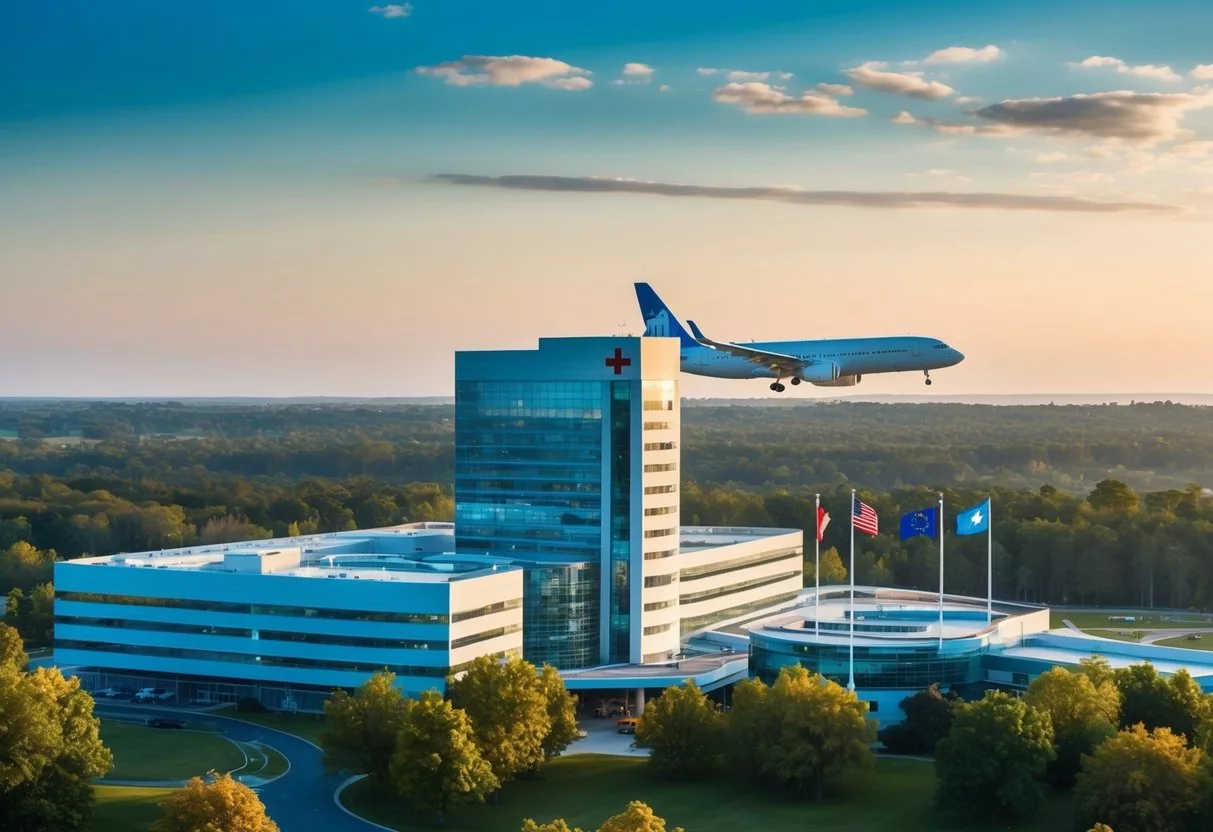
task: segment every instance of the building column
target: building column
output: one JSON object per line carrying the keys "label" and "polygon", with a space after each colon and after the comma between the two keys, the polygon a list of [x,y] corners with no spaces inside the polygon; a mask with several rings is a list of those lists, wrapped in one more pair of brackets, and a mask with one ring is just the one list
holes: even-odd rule
{"label": "building column", "polygon": [[635,690],[635,703],[632,715],[638,717],[643,715],[645,704],[645,688],[639,688]]}

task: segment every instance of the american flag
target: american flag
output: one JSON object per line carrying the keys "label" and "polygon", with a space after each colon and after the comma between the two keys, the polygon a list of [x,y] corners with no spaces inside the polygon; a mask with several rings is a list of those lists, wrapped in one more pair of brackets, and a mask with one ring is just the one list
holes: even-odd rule
{"label": "american flag", "polygon": [[854,529],[875,537],[878,533],[878,517],[876,511],[870,506],[860,500],[856,496],[853,500],[853,523]]}

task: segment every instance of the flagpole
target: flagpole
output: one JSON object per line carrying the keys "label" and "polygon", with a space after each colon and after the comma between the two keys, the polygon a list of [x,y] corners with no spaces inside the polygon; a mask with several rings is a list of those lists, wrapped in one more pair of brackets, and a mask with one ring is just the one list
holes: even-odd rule
{"label": "flagpole", "polygon": [[939,515],[938,519],[939,541],[939,647],[942,652],[944,636],[944,507],[943,494],[939,493]]}
{"label": "flagpole", "polygon": [[852,488],[852,500],[850,514],[851,518],[850,535],[850,566],[849,570],[850,584],[850,613],[848,675],[848,690],[855,691],[854,670],[855,596],[854,556],[855,552],[855,526],[854,522],[856,503],[856,490]]}
{"label": "flagpole", "polygon": [[820,556],[821,523],[820,508],[820,494],[815,494],[815,512],[814,516],[815,520],[815,635],[819,634],[820,568],[819,562]]}
{"label": "flagpole", "polygon": [[988,546],[987,569],[987,624],[992,623],[992,499],[987,497],[987,538]]}

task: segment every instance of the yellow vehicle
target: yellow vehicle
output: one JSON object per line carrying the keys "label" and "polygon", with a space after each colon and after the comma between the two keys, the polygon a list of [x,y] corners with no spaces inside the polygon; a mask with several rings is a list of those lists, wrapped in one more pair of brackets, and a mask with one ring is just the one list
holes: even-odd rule
{"label": "yellow vehicle", "polygon": [[634,734],[641,721],[641,718],[635,717],[626,717],[617,721],[617,729],[620,734]]}

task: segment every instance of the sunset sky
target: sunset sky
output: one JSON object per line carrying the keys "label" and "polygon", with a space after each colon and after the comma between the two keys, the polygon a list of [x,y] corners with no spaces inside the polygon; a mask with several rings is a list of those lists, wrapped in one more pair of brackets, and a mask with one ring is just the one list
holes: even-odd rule
{"label": "sunset sky", "polygon": [[[1213,391],[1213,4],[1203,0],[926,2],[732,2],[490,3],[483,0],[425,0],[383,5],[335,0],[178,3],[48,0],[3,5],[0,30],[0,396],[450,395],[455,349],[532,347],[538,336],[642,332],[631,283],[648,280],[682,318],[693,317],[714,339],[755,340],[914,333],[941,338],[967,354],[963,365],[936,373],[933,394]],[[772,396],[765,383],[683,378],[685,395]],[[926,393],[920,373],[868,378],[850,393]],[[783,396],[837,394],[803,386]]]}

